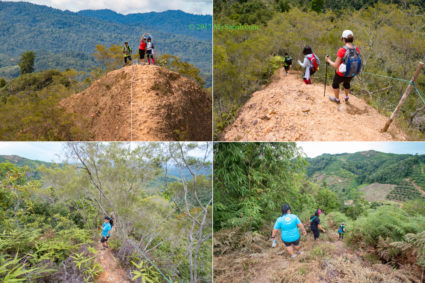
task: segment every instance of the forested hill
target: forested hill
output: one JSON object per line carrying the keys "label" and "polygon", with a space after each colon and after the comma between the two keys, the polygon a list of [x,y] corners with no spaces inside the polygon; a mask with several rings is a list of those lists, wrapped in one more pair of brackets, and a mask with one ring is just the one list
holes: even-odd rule
{"label": "forested hill", "polygon": [[[122,45],[124,41],[128,41],[133,50],[137,52],[141,35],[145,32],[149,32],[153,37],[157,55],[164,54],[173,54],[201,69],[203,76],[207,77],[211,72],[211,30],[195,32],[189,28],[191,24],[210,24],[212,20],[211,16],[200,16],[187,14],[179,11],[169,11],[161,13],[137,14],[124,16],[110,11],[83,11],[76,13],[28,3],[0,2],[0,76],[15,76],[19,74],[19,69],[17,65],[18,56],[24,51],[31,50],[36,52],[36,60],[35,65],[36,71],[48,69],[65,69],[72,68],[83,71],[88,71],[97,64],[92,55],[97,44],[109,46],[113,44]],[[104,17],[105,13],[110,16]]]}
{"label": "forested hill", "polygon": [[334,155],[326,154],[313,158],[308,158],[307,176],[316,182],[324,184],[343,195],[346,199],[352,197],[353,191],[362,190],[367,196],[373,190],[380,191],[382,197],[389,199],[404,200],[425,196],[425,155],[396,154],[386,153],[375,151],[365,151],[349,154],[347,153]]}

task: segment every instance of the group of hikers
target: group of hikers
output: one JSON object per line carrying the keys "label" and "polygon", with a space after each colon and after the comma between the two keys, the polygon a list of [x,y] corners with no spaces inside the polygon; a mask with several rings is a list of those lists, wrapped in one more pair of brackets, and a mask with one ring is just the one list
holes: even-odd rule
{"label": "group of hikers", "polygon": [[[291,210],[289,204],[284,204],[281,208],[282,215],[276,221],[272,233],[272,241],[273,239],[272,247],[276,247],[277,244],[276,239],[276,234],[280,231],[282,241],[291,257],[294,258],[301,253],[300,248],[301,248],[300,243],[301,236],[300,235],[300,229],[304,237],[307,235],[306,229],[300,220],[295,214],[291,214]],[[310,226],[315,242],[320,236],[320,231],[326,234],[326,230],[320,225],[320,219],[319,217],[322,212],[321,209],[317,209],[314,215],[311,216],[309,222]],[[339,240],[344,238],[345,228],[344,221],[338,227]]]}
{"label": "group of hikers", "polygon": [[[152,40],[152,36],[147,33],[144,33],[141,38],[139,48],[139,58],[142,65],[145,65],[145,56],[146,54],[147,61],[150,66],[151,62],[155,66],[154,51],[155,48]],[[129,42],[125,42],[122,51],[124,59],[124,65],[126,65],[132,62],[132,50],[128,43]]]}
{"label": "group of hikers", "polygon": [[[328,98],[333,102],[339,104],[341,101],[339,97],[340,89],[340,85],[343,84],[345,94],[344,101],[348,103],[349,99],[350,83],[354,76],[360,72],[362,63],[361,60],[359,48],[353,44],[354,38],[354,33],[350,30],[344,30],[342,34],[341,39],[344,45],[338,50],[335,61],[332,61],[328,55],[325,56],[326,63],[333,67],[335,70],[332,86],[334,94],[335,95]],[[298,59],[298,64],[304,69],[303,78],[305,84],[311,84],[311,76],[315,74],[318,71],[320,62],[319,58],[312,50],[311,46],[304,46],[302,53],[304,57],[303,63]],[[287,75],[293,60],[286,52],[283,61],[283,66]]]}

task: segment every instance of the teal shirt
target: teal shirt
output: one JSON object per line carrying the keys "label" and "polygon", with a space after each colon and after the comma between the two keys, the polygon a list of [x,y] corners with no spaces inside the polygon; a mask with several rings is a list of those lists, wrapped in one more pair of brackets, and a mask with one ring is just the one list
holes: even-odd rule
{"label": "teal shirt", "polygon": [[297,225],[301,223],[300,219],[295,215],[291,214],[285,214],[277,219],[275,224],[274,229],[278,229],[281,230],[281,235],[282,241],[287,242],[291,242],[296,241],[300,238],[300,234]]}
{"label": "teal shirt", "polygon": [[103,237],[107,237],[107,236],[109,232],[110,230],[111,232],[111,226],[109,222],[107,223],[103,223],[102,228],[102,235]]}

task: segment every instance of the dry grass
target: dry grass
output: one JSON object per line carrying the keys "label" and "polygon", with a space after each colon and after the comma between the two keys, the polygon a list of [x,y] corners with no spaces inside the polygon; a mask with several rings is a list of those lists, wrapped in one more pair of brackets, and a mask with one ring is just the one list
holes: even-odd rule
{"label": "dry grass", "polygon": [[391,266],[381,263],[375,259],[367,256],[371,254],[361,250],[354,251],[346,246],[344,242],[338,241],[336,232],[322,234],[320,239],[315,242],[310,234],[302,238],[301,243],[302,254],[294,259],[290,259],[280,240],[276,248],[271,248],[271,241],[265,236],[260,233],[250,232],[245,234],[237,230],[224,230],[214,234],[214,282],[259,282],[263,283],[272,282],[289,282],[293,283],[320,282],[378,282],[393,283],[421,282],[420,274],[410,266],[404,266],[396,270]]}

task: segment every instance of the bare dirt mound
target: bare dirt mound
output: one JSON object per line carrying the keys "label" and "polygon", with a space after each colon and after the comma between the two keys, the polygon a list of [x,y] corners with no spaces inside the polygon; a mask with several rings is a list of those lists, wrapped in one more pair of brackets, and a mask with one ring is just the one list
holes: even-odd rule
{"label": "bare dirt mound", "polygon": [[[329,231],[325,234],[321,234],[321,239],[314,241],[310,232],[306,237],[302,237],[301,246],[301,254],[294,259],[289,257],[282,242],[278,240],[277,248],[271,248],[271,241],[264,237],[260,240],[256,239],[252,249],[243,248],[233,251],[226,250],[224,254],[214,254],[214,282],[221,283],[229,282],[242,283],[248,282],[275,283],[290,283],[321,282],[325,283],[338,282],[421,282],[420,278],[410,270],[402,268],[395,270],[392,266],[373,261],[369,261],[366,253],[348,248],[343,241],[338,241],[337,232]],[[216,244],[216,232],[214,236],[215,246],[214,252],[217,253]]]}
{"label": "bare dirt mound", "polygon": [[125,271],[122,269],[117,261],[111,253],[110,249],[102,250],[102,246],[100,242],[97,245],[98,254],[97,252],[96,258],[98,262],[102,267],[103,271],[102,272],[97,280],[98,283],[116,282],[125,283],[131,283],[127,276]]}
{"label": "bare dirt mound", "polygon": [[387,200],[386,196],[397,186],[392,184],[386,184],[374,183],[369,185],[368,185],[359,189],[359,191],[364,193],[364,199],[365,199],[370,202],[377,201],[383,201]]}
{"label": "bare dirt mound", "polygon": [[65,99],[61,103],[65,111],[77,114],[81,119],[79,126],[90,133],[93,140],[131,140],[150,141],[183,140],[211,140],[212,121],[211,116],[211,96],[202,89],[199,85],[175,72],[158,66],[148,65],[133,65],[109,72],[96,81],[87,89],[79,94],[75,94]]}
{"label": "bare dirt mound", "polygon": [[380,131],[388,119],[361,99],[351,95],[349,103],[342,102],[339,106],[329,100],[329,96],[334,94],[328,85],[326,96],[323,97],[324,84],[305,85],[294,73],[287,76],[283,75],[262,90],[255,92],[241,109],[234,123],[225,129],[220,139],[227,141],[378,141],[407,140],[406,135],[393,123],[386,134]]}

